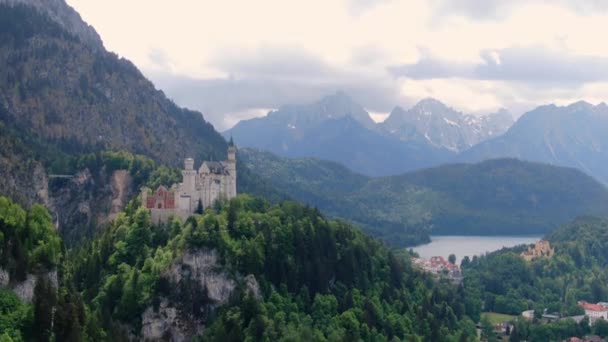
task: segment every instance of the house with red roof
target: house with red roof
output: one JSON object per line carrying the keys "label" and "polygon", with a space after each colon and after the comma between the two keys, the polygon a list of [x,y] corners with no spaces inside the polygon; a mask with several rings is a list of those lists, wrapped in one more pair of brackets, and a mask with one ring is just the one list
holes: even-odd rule
{"label": "house with red roof", "polygon": [[579,301],[578,304],[580,306],[585,310],[585,315],[589,317],[591,319],[597,319],[601,318],[605,320],[608,320],[608,308],[602,305],[598,304],[589,303],[585,301]]}

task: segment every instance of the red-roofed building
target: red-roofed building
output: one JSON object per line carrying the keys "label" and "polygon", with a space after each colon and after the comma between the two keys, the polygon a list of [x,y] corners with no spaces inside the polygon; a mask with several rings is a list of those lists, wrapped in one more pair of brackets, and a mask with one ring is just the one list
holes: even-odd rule
{"label": "red-roofed building", "polygon": [[580,306],[585,310],[585,315],[586,315],[593,319],[602,318],[606,320],[608,320],[608,308],[598,304],[589,303],[585,301],[579,301],[578,304]]}
{"label": "red-roofed building", "polygon": [[149,209],[175,209],[175,193],[169,190],[163,186],[160,186],[152,195],[146,198],[146,203],[145,207]]}
{"label": "red-roofed building", "polygon": [[451,263],[444,258],[440,256],[434,256],[429,259],[415,258],[412,259],[413,263],[428,272],[442,275],[443,274],[447,275],[454,283],[460,283],[462,279],[461,271],[459,266]]}

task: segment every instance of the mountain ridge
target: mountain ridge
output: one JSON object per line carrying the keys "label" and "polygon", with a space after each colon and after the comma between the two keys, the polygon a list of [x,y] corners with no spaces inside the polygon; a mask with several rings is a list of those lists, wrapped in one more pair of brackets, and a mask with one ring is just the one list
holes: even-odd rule
{"label": "mountain ridge", "polygon": [[251,149],[242,149],[239,156],[249,168],[258,170],[262,178],[282,189],[291,197],[317,207],[332,216],[342,218],[360,225],[368,232],[391,244],[401,246],[421,243],[428,234],[496,235],[505,234],[541,234],[580,215],[606,215],[608,211],[608,189],[594,179],[577,169],[523,161],[510,158],[490,160],[474,164],[465,163],[447,164],[394,176],[380,177],[369,177],[355,173],[337,163],[310,158],[297,159],[277,156],[270,153]]}
{"label": "mountain ridge", "polygon": [[548,163],[561,166],[575,167],[580,169],[604,183],[608,183],[608,139],[605,134],[608,129],[608,106],[602,102],[596,106],[584,101],[579,101],[566,106],[546,105],[538,107],[526,113],[502,136],[482,142],[458,156],[456,160],[473,162],[488,158],[505,157],[515,157],[523,159]]}
{"label": "mountain ridge", "polygon": [[341,162],[354,171],[373,176],[384,176],[437,165],[450,160],[461,150],[493,135],[502,133],[513,120],[506,111],[481,117],[463,114],[452,109],[435,99],[424,99],[407,111],[397,106],[383,123],[375,123],[367,111],[342,91],[313,103],[301,105],[285,105],[274,111],[269,112],[267,116],[241,121],[223,133],[225,137],[233,137],[239,145],[267,150],[286,157],[313,157]]}

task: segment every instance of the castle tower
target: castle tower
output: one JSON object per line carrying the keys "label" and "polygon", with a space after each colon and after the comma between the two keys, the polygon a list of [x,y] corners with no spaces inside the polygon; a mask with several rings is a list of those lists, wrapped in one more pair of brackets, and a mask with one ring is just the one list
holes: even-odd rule
{"label": "castle tower", "polygon": [[196,177],[197,172],[194,169],[194,160],[191,158],[186,158],[184,164],[184,170],[182,170],[183,184],[182,191],[187,193],[191,193],[195,191]]}
{"label": "castle tower", "polygon": [[228,199],[235,198],[237,193],[236,190],[236,181],[237,177],[236,164],[236,148],[231,137],[229,144],[227,155],[226,167],[229,174],[229,178],[227,183],[226,194]]}
{"label": "castle tower", "polygon": [[148,188],[144,186],[140,189],[141,193],[141,203],[142,207],[146,207],[147,206],[147,202],[148,196],[149,188]]}

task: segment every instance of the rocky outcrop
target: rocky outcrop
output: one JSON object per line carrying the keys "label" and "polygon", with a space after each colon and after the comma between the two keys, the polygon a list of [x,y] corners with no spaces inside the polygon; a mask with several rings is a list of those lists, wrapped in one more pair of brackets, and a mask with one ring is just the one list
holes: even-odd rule
{"label": "rocky outcrop", "polygon": [[204,327],[202,324],[195,324],[198,322],[193,322],[180,318],[180,314],[178,309],[170,305],[167,299],[163,299],[156,311],[151,307],[147,308],[142,317],[142,326],[141,335],[145,341],[172,341],[179,342],[191,340],[192,336],[195,336],[201,333]]}
{"label": "rocky outcrop", "polygon": [[111,221],[115,219],[118,215],[125,207],[129,199],[129,195],[131,194],[132,184],[132,178],[127,170],[117,170],[113,172],[110,181],[110,186],[112,194],[111,206],[110,211],[107,216],[107,220],[100,221],[102,224]]}
{"label": "rocky outcrop", "polygon": [[[164,272],[163,276],[168,282],[170,291],[169,298],[164,297],[160,299],[160,303],[156,308],[152,307],[147,308],[142,316],[142,326],[140,335],[144,341],[188,341],[202,333],[205,327],[208,314],[218,307],[227,303],[230,297],[238,287],[239,283],[256,298],[262,298],[258,282],[252,274],[242,278],[230,276],[220,262],[220,257],[215,250],[199,250],[197,251],[186,251]],[[194,303],[183,303],[184,298],[191,301],[195,297]]]}
{"label": "rocky outcrop", "polygon": [[167,272],[166,275],[169,281],[174,284],[179,284],[183,279],[188,278],[196,281],[201,288],[206,288],[208,297],[214,304],[219,305],[225,304],[236,286],[236,282],[229,277],[225,272],[221,272],[222,265],[219,262],[219,256],[215,250],[208,251],[204,250],[200,250],[195,252],[187,251],[183,254],[179,261],[173,264]]}
{"label": "rocky outcrop", "polygon": [[5,270],[1,268],[0,269],[0,285],[1,287],[5,287],[8,286],[10,280],[10,276],[8,272]]}
{"label": "rocky outcrop", "polygon": [[259,285],[255,277],[255,276],[251,275],[248,275],[244,278],[246,289],[254,298],[258,299],[258,300],[262,298],[262,295],[260,290]]}
{"label": "rocky outcrop", "polygon": [[132,178],[127,170],[118,170],[110,173],[102,169],[94,174],[86,168],[76,174],[71,178],[55,178],[51,180],[48,205],[57,220],[58,227],[67,243],[71,243],[91,234],[97,229],[107,224],[117,216],[125,207],[128,201],[134,195]]}
{"label": "rocky outcrop", "polygon": [[9,275],[5,270],[0,269],[0,286],[10,286],[12,290],[22,301],[30,303],[33,299],[34,295],[34,289],[38,280],[41,278],[45,278],[50,281],[51,285],[56,289],[58,288],[58,275],[56,270],[51,271],[39,274],[27,274],[26,278],[25,280],[11,285],[10,282]]}

